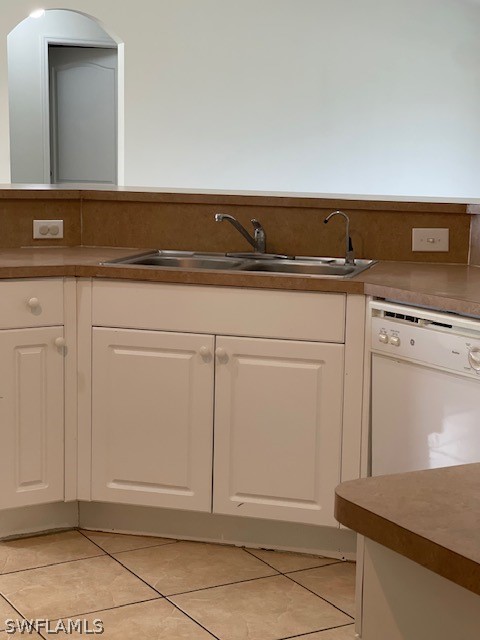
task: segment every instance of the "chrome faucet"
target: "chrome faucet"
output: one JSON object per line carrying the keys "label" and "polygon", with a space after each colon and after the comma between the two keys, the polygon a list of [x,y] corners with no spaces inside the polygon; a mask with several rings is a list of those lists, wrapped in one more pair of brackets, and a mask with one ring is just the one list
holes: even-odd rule
{"label": "chrome faucet", "polygon": [[324,220],[324,224],[327,224],[331,218],[337,215],[342,215],[346,222],[346,236],[345,241],[346,245],[345,252],[345,265],[355,265],[355,260],[353,246],[352,241],[350,235],[350,221],[349,216],[342,211],[336,210],[329,214]]}
{"label": "chrome faucet", "polygon": [[232,216],[227,214],[217,213],[215,216],[215,222],[221,222],[226,220],[232,224],[244,237],[252,246],[255,252],[260,253],[265,253],[266,249],[266,234],[264,229],[259,221],[253,218],[251,222],[254,228],[254,233],[253,238],[249,233],[237,219]]}

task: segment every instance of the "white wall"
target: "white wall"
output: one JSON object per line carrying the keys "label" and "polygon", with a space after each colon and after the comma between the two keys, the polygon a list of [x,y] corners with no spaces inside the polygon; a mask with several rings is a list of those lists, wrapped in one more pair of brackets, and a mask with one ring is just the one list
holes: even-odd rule
{"label": "white wall", "polygon": [[25,20],[14,29],[8,37],[8,84],[10,109],[11,171],[12,182],[25,182],[36,183],[49,182],[49,136],[47,103],[48,74],[46,48],[48,42],[60,39],[64,42],[92,42],[108,45],[116,45],[113,41],[95,21],[78,13],[53,10],[46,12],[43,18]]}
{"label": "white wall", "polygon": [[[63,0],[62,6],[96,16],[125,43],[125,184],[179,188],[456,197],[480,197],[480,6],[466,0],[239,0]],[[0,7],[0,131],[0,181],[8,181],[6,58],[6,34],[36,6],[32,0],[2,0]],[[43,7],[58,6],[57,0],[43,0]]]}

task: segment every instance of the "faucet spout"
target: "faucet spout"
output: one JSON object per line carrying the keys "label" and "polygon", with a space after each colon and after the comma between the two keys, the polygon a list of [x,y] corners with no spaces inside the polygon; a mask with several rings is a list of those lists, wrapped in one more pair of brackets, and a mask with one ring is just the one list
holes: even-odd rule
{"label": "faucet spout", "polygon": [[265,253],[266,249],[266,234],[264,228],[258,220],[254,219],[251,220],[254,230],[254,234],[252,237],[250,234],[240,222],[234,217],[227,214],[217,213],[215,216],[215,221],[218,222],[227,221],[235,227],[249,243],[257,253]]}
{"label": "faucet spout", "polygon": [[349,216],[342,211],[336,210],[329,214],[324,220],[324,224],[328,223],[333,216],[340,215],[345,219],[346,223],[345,251],[345,265],[355,265],[355,260],[353,246],[352,241],[350,235],[350,221]]}

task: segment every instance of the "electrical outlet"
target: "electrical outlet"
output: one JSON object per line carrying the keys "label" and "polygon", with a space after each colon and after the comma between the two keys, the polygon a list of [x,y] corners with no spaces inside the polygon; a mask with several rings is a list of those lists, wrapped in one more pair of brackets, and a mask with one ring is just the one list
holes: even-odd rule
{"label": "electrical outlet", "polygon": [[412,251],[417,252],[445,252],[449,250],[449,228],[412,228]]}
{"label": "electrical outlet", "polygon": [[63,220],[33,220],[33,239],[61,239],[64,237],[63,232]]}

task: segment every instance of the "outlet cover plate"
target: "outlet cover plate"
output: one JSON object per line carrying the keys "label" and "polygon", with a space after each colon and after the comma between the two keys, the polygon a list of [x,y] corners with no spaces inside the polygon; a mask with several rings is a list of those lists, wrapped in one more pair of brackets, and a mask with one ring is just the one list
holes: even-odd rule
{"label": "outlet cover plate", "polygon": [[63,228],[63,220],[55,220],[33,220],[33,239],[61,239],[64,237]]}
{"label": "outlet cover plate", "polygon": [[449,228],[412,228],[412,252],[447,252],[449,249]]}

